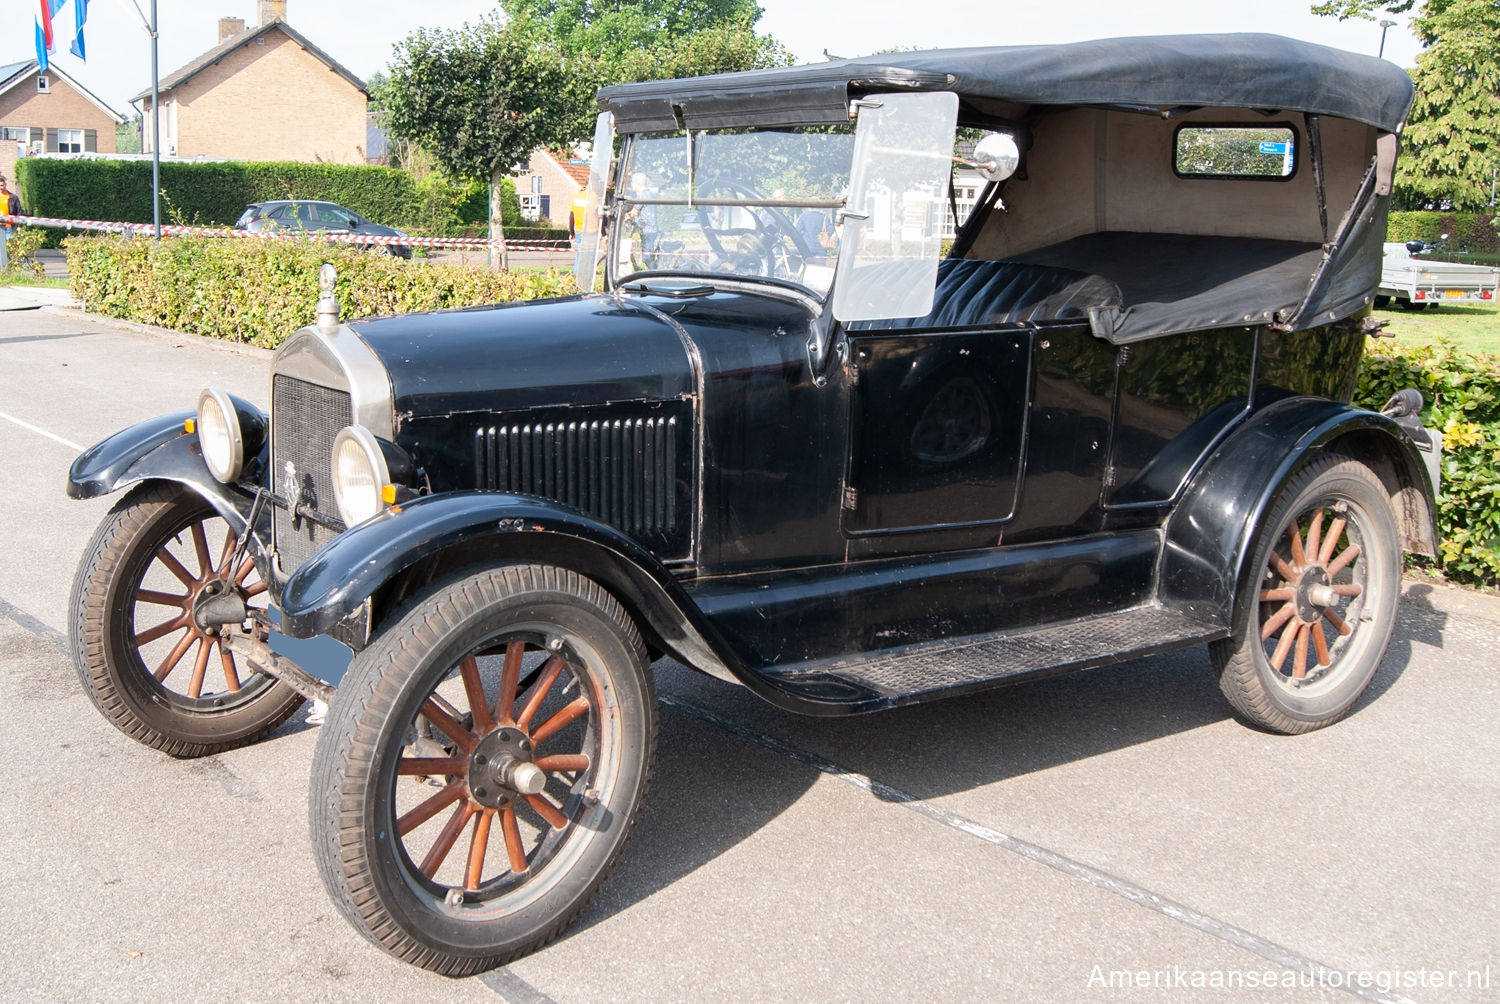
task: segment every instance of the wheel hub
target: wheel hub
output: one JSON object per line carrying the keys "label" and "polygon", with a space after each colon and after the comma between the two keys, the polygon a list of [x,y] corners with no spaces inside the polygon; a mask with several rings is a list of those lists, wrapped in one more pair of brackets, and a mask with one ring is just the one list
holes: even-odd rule
{"label": "wheel hub", "polygon": [[212,578],[195,591],[191,598],[191,616],[196,627],[205,634],[215,634],[225,625],[244,623],[248,615],[248,608],[242,593],[231,585],[226,578]]}
{"label": "wheel hub", "polygon": [[1311,624],[1317,622],[1323,615],[1323,610],[1334,603],[1338,597],[1332,592],[1328,571],[1321,565],[1312,565],[1303,570],[1296,585],[1296,601],[1298,618],[1305,623]]}
{"label": "wheel hub", "polygon": [[531,762],[533,744],[525,732],[515,727],[503,726],[492,731],[481,739],[470,758],[466,779],[471,794],[475,801],[488,808],[499,808],[510,803],[517,795],[538,794],[546,783],[546,773]]}

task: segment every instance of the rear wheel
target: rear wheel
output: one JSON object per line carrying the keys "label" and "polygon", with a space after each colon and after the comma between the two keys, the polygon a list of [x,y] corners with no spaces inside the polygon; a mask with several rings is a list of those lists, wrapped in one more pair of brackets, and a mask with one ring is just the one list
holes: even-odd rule
{"label": "rear wheel", "polygon": [[610,871],[631,832],[647,785],[656,727],[655,702],[641,637],[616,600],[590,580],[551,566],[510,566],[451,581],[413,604],[358,656],[334,698],[314,759],[309,825],[320,874],[337,907],[367,938],[400,959],[446,975],[465,975],[491,968],[545,944],[581,911]]}
{"label": "rear wheel", "polygon": [[1373,471],[1356,461],[1329,456],[1313,463],[1293,478],[1258,535],[1253,559],[1259,575],[1239,601],[1246,606],[1238,635],[1210,646],[1223,693],[1247,722],[1269,730],[1291,734],[1321,728],[1345,716],[1368,687],[1386,651],[1393,629],[1398,595],[1401,553],[1389,496]]}
{"label": "rear wheel", "polygon": [[232,561],[237,539],[230,527],[204,499],[181,486],[153,483],[132,489],[107,515],[83,556],[75,579],[71,603],[70,640],[77,672],[86,692],[108,720],[136,740],[179,757],[203,756],[257,741],[286,720],[303,701],[288,685],[245,667],[193,618],[196,607],[212,596],[234,592],[250,606],[267,590],[248,557]]}

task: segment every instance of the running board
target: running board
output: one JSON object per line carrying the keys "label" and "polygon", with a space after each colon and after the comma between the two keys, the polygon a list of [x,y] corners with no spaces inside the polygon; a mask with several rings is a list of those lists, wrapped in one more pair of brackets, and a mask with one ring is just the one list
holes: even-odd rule
{"label": "running board", "polygon": [[873,711],[940,697],[954,696],[1031,676],[1092,668],[1130,660],[1225,637],[1228,631],[1155,603],[1106,614],[981,636],[973,636],[847,658],[771,668],[760,673],[762,680],[808,713],[836,715]]}

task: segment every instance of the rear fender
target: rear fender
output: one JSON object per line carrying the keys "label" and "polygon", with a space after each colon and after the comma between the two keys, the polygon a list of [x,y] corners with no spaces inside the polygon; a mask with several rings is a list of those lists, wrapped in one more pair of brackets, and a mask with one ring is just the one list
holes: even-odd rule
{"label": "rear fender", "polygon": [[1259,411],[1217,448],[1191,482],[1166,525],[1159,593],[1164,603],[1231,632],[1235,628],[1236,598],[1244,588],[1253,588],[1249,558],[1256,531],[1268,515],[1289,476],[1326,450],[1344,454],[1369,466],[1386,484],[1407,551],[1435,555],[1437,539],[1431,484],[1417,449],[1396,423],[1388,417],[1324,399],[1292,397]]}
{"label": "rear fender", "polygon": [[562,565],[594,579],[620,599],[655,646],[704,671],[729,681],[736,678],[723,659],[733,657],[669,570],[641,546],[612,527],[545,499],[495,492],[467,492],[428,496],[392,509],[342,533],[288,578],[281,596],[281,632],[297,638],[329,632],[369,601],[369,624],[373,630],[405,598],[440,577],[458,569],[515,561],[535,561]]}

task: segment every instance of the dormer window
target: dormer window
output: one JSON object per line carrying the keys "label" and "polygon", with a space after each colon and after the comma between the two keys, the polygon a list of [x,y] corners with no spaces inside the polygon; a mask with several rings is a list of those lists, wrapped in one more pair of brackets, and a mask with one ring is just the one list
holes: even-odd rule
{"label": "dormer window", "polygon": [[45,74],[37,76],[37,91],[40,93],[50,93],[49,80]]}

